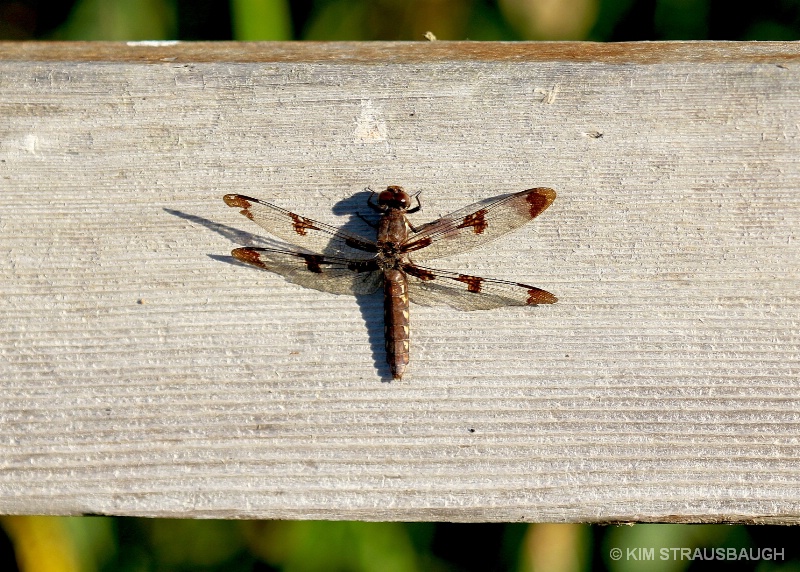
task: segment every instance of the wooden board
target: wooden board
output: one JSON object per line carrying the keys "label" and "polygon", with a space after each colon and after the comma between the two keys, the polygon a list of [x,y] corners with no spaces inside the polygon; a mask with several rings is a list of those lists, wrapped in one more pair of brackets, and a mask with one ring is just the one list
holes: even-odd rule
{"label": "wooden board", "polygon": [[[6,513],[138,515],[184,517],[490,521],[631,521],[800,522],[800,275],[800,43],[489,44],[439,42],[355,44],[0,44],[0,511]],[[225,193],[251,194],[316,219],[364,232],[365,188],[393,184],[424,193],[420,223],[480,199],[537,186],[556,188],[556,203],[532,224],[486,247],[442,261],[439,267],[535,284],[558,295],[558,305],[476,312],[412,306],[412,363],[402,383],[385,383],[381,295],[354,298],[303,289],[274,275],[232,262],[230,249],[265,242],[265,233],[220,200]]]}

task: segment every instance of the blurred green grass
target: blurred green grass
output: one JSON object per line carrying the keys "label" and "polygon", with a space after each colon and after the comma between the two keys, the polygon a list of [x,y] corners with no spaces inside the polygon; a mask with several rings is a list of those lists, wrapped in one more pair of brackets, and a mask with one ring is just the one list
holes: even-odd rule
{"label": "blurred green grass", "polygon": [[738,4],[734,10],[727,0],[290,0],[0,0],[0,39],[141,40],[294,40],[422,40],[428,30],[443,40],[578,40],[611,41],[706,39],[723,40],[800,40],[800,0],[768,0]]}
{"label": "blurred green grass", "polygon": [[[187,520],[95,517],[0,517],[2,528],[8,535],[11,551],[0,551],[0,562],[13,571],[15,553],[20,570],[35,570],[40,572],[249,571],[321,572],[413,572],[417,571],[454,572],[578,572],[596,570],[615,572],[678,572],[707,569],[706,562],[677,557],[664,558],[663,548],[705,549],[705,554],[713,554],[712,550],[733,548],[738,556],[746,549],[749,558],[718,562],[727,570],[763,572],[799,572],[800,564],[794,528],[770,526],[756,527],[717,525],[668,525],[602,526],[559,524],[477,524]],[[761,546],[782,551],[778,558],[754,558]],[[622,557],[614,560],[614,549],[619,549]]]}

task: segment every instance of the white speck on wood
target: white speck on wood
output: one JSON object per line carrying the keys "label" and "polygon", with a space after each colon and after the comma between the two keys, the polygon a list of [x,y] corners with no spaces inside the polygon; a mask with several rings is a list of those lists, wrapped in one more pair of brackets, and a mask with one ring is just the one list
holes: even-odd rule
{"label": "white speck on wood", "polygon": [[355,133],[355,137],[359,140],[365,142],[379,142],[386,141],[387,137],[387,129],[386,124],[382,117],[380,110],[376,109],[371,100],[365,100],[361,102],[361,112],[357,122]]}
{"label": "white speck on wood", "polygon": [[38,145],[38,137],[34,134],[28,134],[23,137],[21,147],[25,151],[32,154],[36,153]]}

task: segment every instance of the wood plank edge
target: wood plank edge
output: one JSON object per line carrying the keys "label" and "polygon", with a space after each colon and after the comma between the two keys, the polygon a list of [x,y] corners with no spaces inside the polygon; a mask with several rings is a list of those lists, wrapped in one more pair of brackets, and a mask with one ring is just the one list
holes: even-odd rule
{"label": "wood plank edge", "polygon": [[543,62],[599,62],[611,64],[652,64],[685,62],[712,63],[726,62],[787,64],[800,62],[800,42],[741,42],[695,41],[598,43],[594,42],[475,42],[471,41],[369,42],[202,42],[149,41],[145,42],[0,42],[0,61],[79,62],[124,62],[154,64],[175,63],[284,63],[370,64],[403,63],[431,63],[452,61]]}

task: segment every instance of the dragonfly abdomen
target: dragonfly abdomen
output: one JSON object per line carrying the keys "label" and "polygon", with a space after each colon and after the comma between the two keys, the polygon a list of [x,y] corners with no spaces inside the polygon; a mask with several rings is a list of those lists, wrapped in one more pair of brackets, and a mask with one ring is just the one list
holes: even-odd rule
{"label": "dragonfly abdomen", "polygon": [[387,358],[394,379],[401,379],[409,360],[409,309],[408,284],[407,277],[403,271],[398,269],[389,269],[384,272],[384,304],[385,326],[385,339]]}

